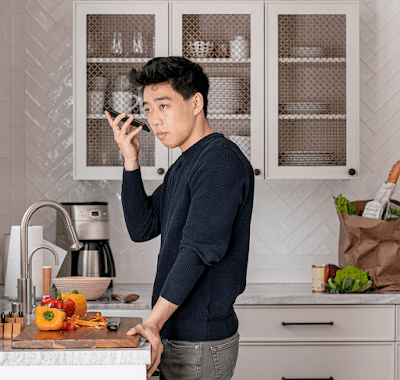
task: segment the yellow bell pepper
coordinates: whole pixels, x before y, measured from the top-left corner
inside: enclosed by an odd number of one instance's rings
[[[78,290],[73,290],[72,293],[61,293],[62,302],[63,301],[67,300],[65,299],[70,299],[74,301],[75,305],[75,309],[74,314],[79,315],[85,315],[87,311],[87,301],[83,294],[79,294]]]
[[[75,303],[76,307],[74,313],[75,314],[81,315],[85,315],[87,311],[87,301],[84,295],[83,294],[79,294],[77,290],[74,290],[70,296],[68,298],[72,299]]]
[[[63,326],[66,315],[64,311],[47,307],[41,306],[36,307],[35,323],[38,328],[43,331],[56,330],[60,330]]]
[[[71,293],[61,293],[62,299],[63,302],[64,300],[69,298],[71,295]]]

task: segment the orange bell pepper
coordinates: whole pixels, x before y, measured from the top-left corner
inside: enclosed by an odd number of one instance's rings
[[[75,309],[74,314],[83,315],[85,315],[87,311],[87,301],[84,295],[83,294],[79,294],[77,290],[73,290],[73,291],[70,297],[67,297],[74,301],[76,306]]]
[[[73,292],[71,293],[61,293],[61,298],[64,302],[69,299],[73,301],[75,304],[75,309],[72,314],[82,315],[86,314],[87,310],[87,301],[84,295],[79,293],[77,290],[73,290]]]
[[[38,328],[43,331],[55,330],[59,330],[63,327],[66,314],[64,311],[47,307],[37,306],[36,309],[35,323]]]

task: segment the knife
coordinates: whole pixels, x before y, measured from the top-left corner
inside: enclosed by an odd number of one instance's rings
[[[118,330],[120,323],[120,318],[109,318],[107,321],[107,329],[111,331],[115,331]]]

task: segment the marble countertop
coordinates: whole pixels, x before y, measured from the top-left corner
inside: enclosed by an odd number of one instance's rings
[[[311,292],[311,284],[248,284],[244,293],[237,298],[236,305],[240,306],[261,305],[364,305],[372,304],[400,305],[400,292],[384,292],[374,291],[364,294],[316,294]],[[150,347],[147,342],[141,341],[141,347],[134,349],[67,349],[57,350],[37,349],[11,349],[11,341],[2,340],[0,344],[0,366],[23,365],[54,365],[61,364],[66,365],[71,364],[75,365],[114,364],[126,365],[143,364],[149,362]],[[108,289],[97,301],[88,301],[88,309],[101,311],[114,310],[151,310],[152,284],[114,284],[113,288]],[[140,296],[138,300],[132,303],[123,303],[110,297],[112,293],[124,295],[134,293]],[[13,301],[3,298],[4,286],[0,286],[0,311],[9,312]],[[53,287],[51,295],[55,295],[55,288]],[[33,314],[29,318],[33,322]]]
[[[292,305],[339,304],[389,304],[400,305],[400,291],[385,291],[387,292],[373,291],[366,293],[340,294],[330,294],[326,293],[316,294],[311,291],[311,284],[303,283],[284,283],[264,284],[259,283],[255,284],[247,284],[246,288],[243,294],[239,295],[236,301],[236,305]],[[88,301],[88,310],[151,310],[151,300],[152,284],[114,284],[113,288],[108,289],[97,301]],[[140,295],[137,301],[130,303],[123,303],[110,297],[114,293],[125,295],[133,293]],[[13,301],[3,298],[4,286],[0,286],[0,311],[7,312],[11,310],[11,305]],[[52,293],[55,297],[55,289],[53,286]]]

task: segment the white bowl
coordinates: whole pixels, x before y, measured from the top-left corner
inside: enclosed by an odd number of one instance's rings
[[[111,278],[105,277],[87,277],[76,276],[72,277],[64,277],[54,278],[53,282],[59,292],[64,293],[70,293],[74,290],[77,290],[79,293],[84,295],[87,300],[95,300],[101,296],[106,290],[111,282]]]
[[[213,51],[214,47],[214,43],[211,41],[191,41],[188,43],[189,53],[192,57],[202,58],[206,58],[210,57]]]

